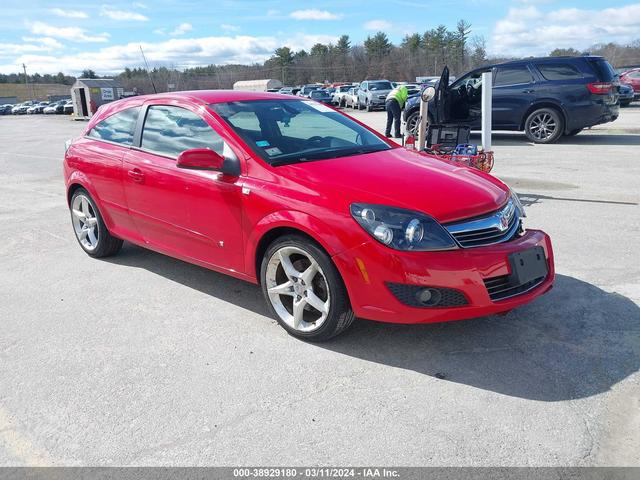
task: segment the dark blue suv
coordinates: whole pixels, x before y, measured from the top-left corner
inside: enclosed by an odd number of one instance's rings
[[[556,57],[526,59],[483,67],[467,73],[445,89],[445,105],[438,109],[434,102],[429,104],[429,122],[469,125],[473,129],[479,129],[481,120],[481,103],[482,73],[491,70],[493,74],[493,96],[492,125],[494,130],[508,130],[523,131],[531,141],[538,143],[552,143],[564,135],[575,135],[585,128],[615,120],[619,113],[617,79],[615,71],[604,58],[596,56]],[[414,131],[417,126],[419,107],[419,95],[408,99],[404,113],[407,131]],[[440,111],[443,118],[436,118],[436,110]]]

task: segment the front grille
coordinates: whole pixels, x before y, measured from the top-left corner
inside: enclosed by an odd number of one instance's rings
[[[492,301],[499,301],[528,292],[543,282],[546,277],[541,277],[525,283],[523,284],[519,284],[509,275],[504,275],[483,280]]]
[[[468,305],[468,301],[464,294],[460,291],[455,289],[424,286],[409,285],[396,283],[387,282],[386,285],[396,298],[402,303],[409,306],[423,308],[433,308],[456,307]],[[433,293],[432,300],[426,303],[420,301],[419,294],[424,290],[429,290]]]
[[[507,204],[499,210],[487,216],[461,222],[445,225],[446,229],[451,234],[461,247],[468,248],[490,245],[507,241],[513,237],[519,230],[521,225],[521,219],[517,208],[511,199]]]

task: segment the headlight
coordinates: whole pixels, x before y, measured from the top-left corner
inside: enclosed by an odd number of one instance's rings
[[[513,201],[521,217],[526,217],[526,213],[522,204],[516,192],[511,189],[510,190],[510,194]]]
[[[446,230],[434,219],[422,213],[388,206],[364,204],[352,204],[350,208],[353,218],[374,238],[381,243],[397,250],[418,251],[425,251],[444,250],[457,248],[456,243]]]

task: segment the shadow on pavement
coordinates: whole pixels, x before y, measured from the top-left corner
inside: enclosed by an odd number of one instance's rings
[[[610,134],[585,131],[572,137],[563,137],[556,143],[551,145],[592,145],[631,146],[640,145],[640,135],[635,131],[616,133]],[[528,140],[524,133],[517,132],[503,133],[494,133],[492,135],[492,142],[494,146],[519,146],[544,148],[546,145],[538,145],[533,143]],[[480,133],[473,132],[471,135],[472,143],[480,143]]]
[[[524,206],[527,207],[532,205],[541,203],[545,200],[550,200],[566,202],[591,203],[617,205],[637,206],[639,203],[630,202],[607,200],[576,198],[528,193],[522,193],[518,192],[518,197]]]
[[[640,308],[631,300],[616,293],[608,293],[595,286],[568,276],[558,275],[554,289],[532,303],[503,316],[497,316],[447,323],[419,325],[395,325],[359,320],[346,333],[316,347],[353,357],[438,378],[510,396],[550,402],[588,397],[607,391],[619,382],[638,371],[640,364]],[[268,315],[260,290],[257,286],[125,243],[122,253],[107,260],[111,263],[145,269],[173,281],[262,315]]]

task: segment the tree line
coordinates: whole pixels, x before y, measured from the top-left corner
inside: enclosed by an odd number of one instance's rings
[[[469,70],[485,64],[517,59],[511,56],[488,57],[485,39],[480,36],[472,36],[471,23],[460,19],[454,28],[450,29],[443,25],[418,33],[408,34],[397,44],[392,43],[384,32],[380,31],[367,37],[361,44],[353,43],[348,35],[343,35],[334,43],[325,44],[317,43],[308,50],[295,51],[285,46],[276,49],[271,57],[264,62],[247,65],[237,64],[211,65],[180,70],[169,66],[153,68],[150,72],[143,68],[126,68],[115,77],[129,90],[136,89],[139,93],[161,92],[169,90],[206,89],[220,89],[231,88],[236,81],[272,78],[279,79],[286,85],[298,85],[315,82],[347,82],[378,78],[412,81],[418,76],[439,76],[444,66],[448,66],[452,75],[459,76]],[[625,45],[613,43],[594,45],[587,52],[574,49],[556,49],[549,53],[553,56],[591,54],[604,56],[616,67],[640,64],[640,39]],[[72,77],[59,73],[55,75],[29,75],[28,81],[35,83],[61,83],[71,85],[76,79]],[[24,83],[24,74],[0,75],[0,83]],[[82,72],[82,78],[98,78],[93,70],[88,69]]]

